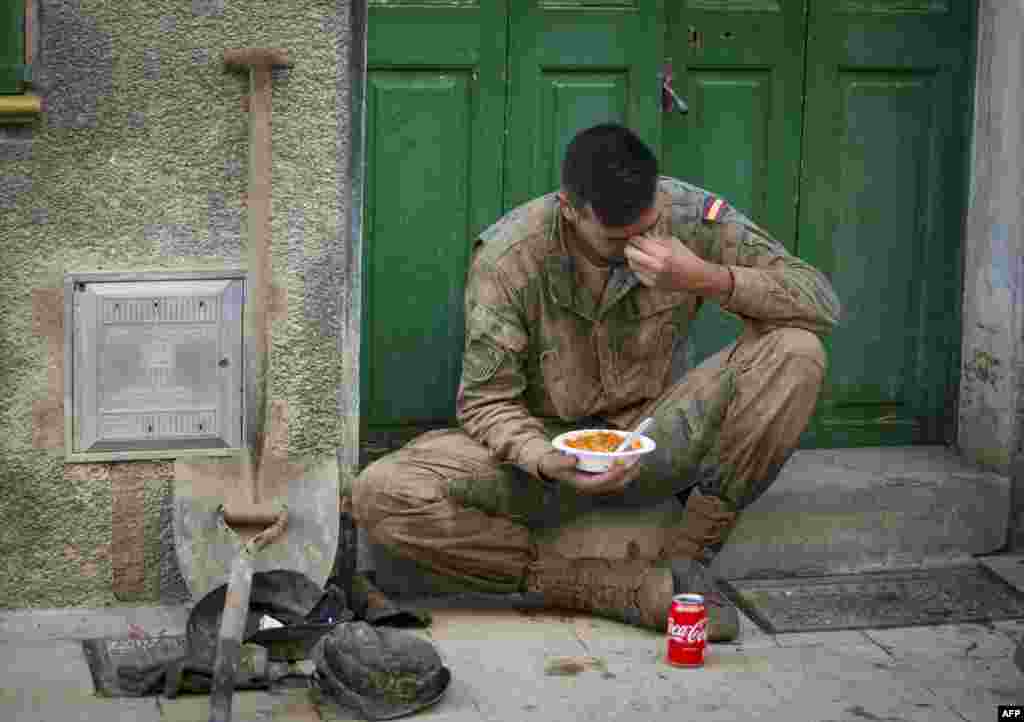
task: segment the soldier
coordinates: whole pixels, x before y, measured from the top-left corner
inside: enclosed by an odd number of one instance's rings
[[[705,592],[709,611],[709,640],[732,640],[738,635],[738,612],[716,592],[706,567],[722,547],[740,512],[767,489],[793,451],[814,410],[827,365],[821,339],[839,320],[839,302],[822,273],[789,253],[763,229],[714,194],[659,173],[652,151],[626,127],[604,124],[579,132],[569,144],[562,166],[562,189],[516,208],[481,234],[475,246],[465,297],[466,340],[456,408],[460,428],[431,431],[367,467],[351,486],[351,512],[371,540],[419,563],[425,570],[483,591],[536,593],[550,606],[588,612],[655,629],[663,629],[673,593]],[[565,559],[537,546],[530,530],[601,506],[655,503],[674,495],[685,504],[683,522],[658,560]],[[574,469],[575,459],[554,449],[549,439],[570,428],[629,428],[647,415],[656,420],[649,432],[658,449],[634,465],[594,475]],[[744,320],[744,331],[736,341],[687,373],[685,347],[689,328],[703,302],[711,301]]]

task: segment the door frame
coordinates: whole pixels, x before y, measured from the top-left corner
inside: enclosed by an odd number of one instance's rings
[[[342,382],[336,395],[337,411],[342,422],[342,435],[336,454],[343,490],[349,489],[360,468],[361,383],[363,267],[363,213],[366,173],[366,112],[368,0],[350,0],[349,19],[351,35],[348,58],[337,58],[339,68],[347,63],[348,77],[348,100],[350,117],[346,137],[338,140],[347,141],[349,163],[345,166],[340,156],[335,159],[339,195],[343,198],[347,189],[347,218],[339,218],[339,229],[347,229],[350,243],[340,245],[343,251],[339,266],[343,277],[339,302],[339,324],[338,345],[342,366]],[[345,81],[339,78],[339,86]]]

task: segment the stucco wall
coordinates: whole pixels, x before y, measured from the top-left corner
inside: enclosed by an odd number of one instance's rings
[[[294,67],[274,73],[273,282],[286,291],[287,311],[273,327],[270,394],[287,411],[289,457],[307,463],[334,464],[345,421],[337,409],[344,375],[339,322],[348,227],[347,162],[349,9],[347,0],[146,0],[40,0],[34,91],[44,97],[45,113],[33,126],[0,128],[0,310],[0,490],[0,607],[100,605],[114,601],[115,564],[111,560],[112,519],[135,525],[141,574],[128,597],[142,602],[173,598],[183,592],[168,534],[170,499],[174,482],[174,461],[71,464],[63,462],[62,275],[72,271],[203,270],[246,267],[244,195],[248,174],[248,119],[241,106],[249,84],[245,74],[224,72],[222,50],[253,45],[287,48]],[[139,509],[115,504],[115,488],[133,489]]]
[[[965,240],[964,326],[958,444],[967,459],[1006,474],[1014,452],[1020,448],[1024,405],[1024,201],[1024,37],[1024,1],[984,0],[980,1],[971,188]]]

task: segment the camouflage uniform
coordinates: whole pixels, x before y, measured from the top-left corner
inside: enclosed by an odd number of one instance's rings
[[[563,520],[599,504],[650,504],[695,486],[739,511],[758,497],[777,476],[813,413],[827,364],[820,339],[838,322],[840,304],[823,274],[789,253],[756,224],[703,189],[663,176],[658,182],[656,232],[675,236],[702,258],[730,269],[735,288],[722,307],[745,321],[741,338],[687,373],[685,357],[687,333],[703,301],[691,292],[645,288],[626,265],[613,267],[601,302],[577,282],[574,260],[565,241],[574,229],[562,218],[555,192],[517,207],[480,235],[466,287],[466,342],[456,410],[461,428],[429,432],[366,468],[352,485],[353,514],[371,539],[441,575],[491,591],[516,591],[531,556],[531,529]],[[610,500],[587,497],[536,476],[540,458],[554,449],[548,440],[565,429],[597,426],[627,428],[647,414],[656,418],[650,434],[659,445],[625,493]]]

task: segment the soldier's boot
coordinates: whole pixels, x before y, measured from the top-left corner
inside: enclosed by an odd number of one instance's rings
[[[682,523],[664,550],[663,557],[680,569],[688,566],[691,570],[686,581],[694,585],[692,589],[679,592],[693,591],[704,595],[711,625],[715,630],[716,641],[733,641],[739,636],[739,613],[731,601],[718,591],[708,567],[721,549],[737,522],[738,514],[729,503],[716,496],[694,492],[686,498]]]
[[[666,545],[664,556],[668,559],[686,558],[701,561],[707,566],[718,553],[735,526],[739,515],[729,503],[716,496],[695,492],[686,497],[682,522]]]
[[[698,562],[686,559],[657,563],[627,560],[587,559],[570,559],[549,553],[529,564],[525,577],[525,591],[539,594],[545,606],[589,613],[634,625],[660,631],[665,629],[672,596],[683,593],[704,593],[709,622],[708,641],[730,641],[738,636],[738,618],[735,607],[723,605],[724,599],[717,590],[703,566]]]

